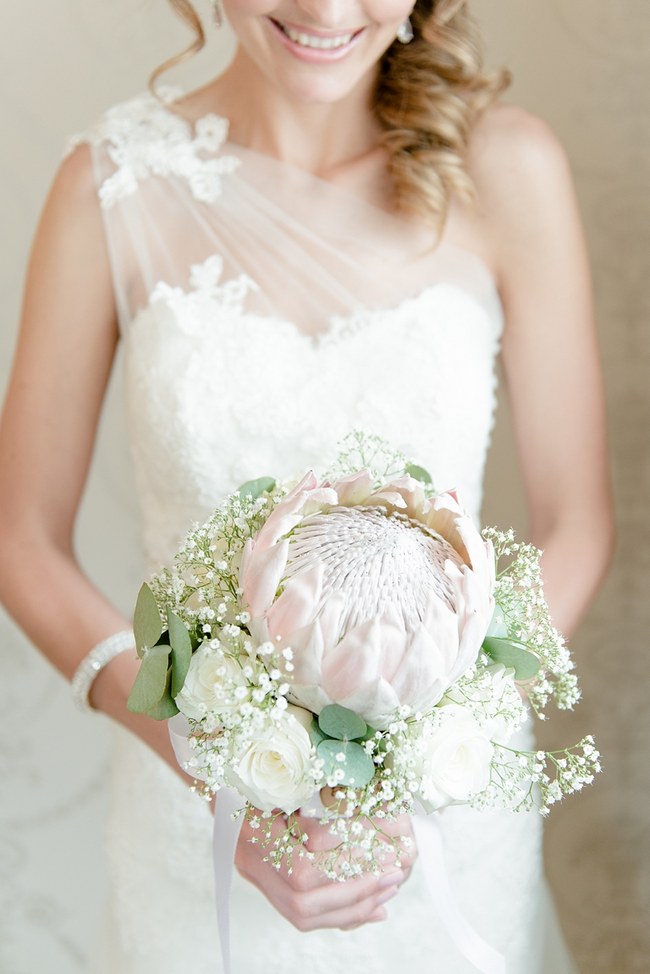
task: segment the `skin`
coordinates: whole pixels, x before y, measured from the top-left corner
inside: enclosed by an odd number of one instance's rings
[[[614,542],[606,456],[605,415],[585,247],[567,160],[552,131],[540,120],[514,107],[494,106],[482,118],[473,131],[467,163],[478,192],[479,206],[470,210],[453,201],[444,238],[480,255],[496,276],[506,316],[503,363],[530,515],[530,539],[542,548],[546,591],[556,625],[568,635],[574,630],[604,574]],[[118,339],[113,292],[88,148],[81,146],[64,162],[55,180],[40,221],[28,271],[20,337],[0,431],[0,597],[31,639],[68,679],[92,645],[129,624],[89,582],[76,561],[72,541],[75,518],[86,479],[100,411]],[[390,206],[382,151],[377,148],[377,126],[368,109],[378,60],[412,7],[403,0],[226,0],[225,11],[241,42],[229,71],[182,101],[178,110],[191,120],[213,110],[230,118],[232,140],[306,169],[385,206]],[[237,866],[297,928],[351,927],[385,918],[385,904],[409,875],[411,860],[389,869],[381,880],[370,877],[334,885],[302,860],[291,876],[268,868],[245,828],[237,852]],[[177,770],[164,724],[130,714],[124,706],[138,665],[125,653],[106,667],[93,684],[91,703],[136,733]],[[280,41],[268,18],[322,34],[363,30],[350,56],[335,64],[313,65],[296,59]],[[313,850],[323,847],[330,838],[317,824],[304,821]],[[34,565],[39,565],[38,600],[30,584]],[[408,820],[395,823],[395,834],[410,834]]]

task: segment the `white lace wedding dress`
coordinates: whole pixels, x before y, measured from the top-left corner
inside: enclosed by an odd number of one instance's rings
[[[295,474],[332,458],[337,441],[352,427],[378,432],[430,470],[438,487],[457,487],[470,511],[478,517],[483,469],[493,417],[495,385],[494,366],[503,321],[493,280],[478,257],[444,242],[432,250],[427,234],[310,175],[228,142],[225,120],[208,115],[193,127],[148,95],[115,108],[78,141],[91,144],[121,320],[129,424],[150,570],[169,560],[185,530],[230,490],[255,476]],[[108,848],[112,894],[104,941],[90,968],[97,974],[219,974],[221,967],[214,910],[210,816],[206,806],[139,742],[116,731]],[[449,808],[441,814],[449,876],[464,915],[488,942],[507,956],[507,974],[567,974],[572,969],[546,901],[541,864],[541,824],[537,815]],[[412,974],[470,974],[474,969],[457,951],[432,908],[419,863],[398,897],[388,905],[389,920],[348,933],[327,930],[302,935],[285,922],[253,887],[236,875],[232,897],[233,974],[327,974],[344,968],[367,974],[405,970]]]

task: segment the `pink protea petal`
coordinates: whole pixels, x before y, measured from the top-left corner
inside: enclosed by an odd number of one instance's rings
[[[260,551],[270,547],[282,537],[291,531],[301,519],[303,508],[309,493],[318,489],[318,482],[313,471],[309,471],[289,493],[277,504],[256,536],[255,543]]]
[[[381,676],[388,680],[392,679],[406,648],[407,636],[394,618],[385,616],[374,618],[351,629],[337,645],[325,654],[323,665],[323,688],[336,701],[348,696],[358,687],[370,683]]]
[[[377,677],[376,679],[360,686],[344,697],[340,698],[336,702],[358,714],[374,728],[383,729],[394,717],[394,713],[400,705],[400,700],[390,682],[382,677]]]
[[[256,617],[265,613],[272,604],[286,568],[289,546],[289,541],[285,539],[270,548],[260,551],[256,545],[246,542],[240,570],[240,583],[243,590],[243,599],[252,617]]]
[[[370,495],[372,494],[373,480],[369,471],[364,469],[339,480],[333,485],[338,495],[338,503],[343,506],[355,506],[365,503]]]
[[[391,481],[380,488],[370,499],[370,503],[381,501],[402,510],[408,510],[410,516],[417,516],[419,509],[426,499],[425,493],[421,483],[409,475],[405,475]]]
[[[465,546],[469,558],[469,562],[475,574],[481,578],[487,588],[493,590],[495,583],[495,574],[496,570],[493,545],[491,541],[485,541],[471,519],[466,516],[457,520],[457,529]]]
[[[433,594],[428,603],[422,626],[426,631],[430,633],[443,660],[446,671],[449,672],[453,666],[457,655],[459,642],[457,613],[450,609],[447,604]]]
[[[267,621],[272,641],[277,636],[291,643],[291,633],[314,622],[322,593],[323,567],[317,561],[310,570],[288,580],[281,595],[277,598],[267,613]]]
[[[391,682],[400,702],[419,708],[421,699],[425,699],[431,707],[442,696],[447,672],[446,662],[440,652],[432,635],[424,627],[420,627],[413,636],[401,662]]]
[[[306,494],[302,509],[302,515],[303,517],[327,507],[336,506],[339,502],[337,491],[331,487],[321,487]]]
[[[391,682],[401,702],[408,704],[417,709],[434,706],[451,684],[450,675],[458,655],[459,645],[458,625],[456,615],[439,599],[431,597],[425,618],[421,626],[413,633],[402,660]]]
[[[397,491],[386,488],[372,494],[368,501],[374,505],[386,505],[401,510],[407,509],[407,503],[404,499],[402,493]]]
[[[325,648],[333,646],[337,641],[340,624],[341,613],[345,606],[344,602],[339,596],[334,596],[328,600],[319,616],[311,623],[298,630],[283,634],[281,646],[290,646],[293,651],[293,662],[294,668],[291,674],[291,683],[297,685],[320,684],[322,673],[322,659]]]
[[[483,642],[493,614],[495,601],[492,593],[471,570],[466,569],[463,574],[457,605],[459,636],[458,656],[451,671],[452,680],[457,679],[470,666],[475,662]]]
[[[310,469],[295,486],[288,493],[281,503],[285,503],[290,501],[305,491],[313,490],[318,487],[318,480],[314,471]]]
[[[466,564],[470,563],[469,555],[467,551],[463,537],[459,529],[459,520],[465,516],[455,511],[446,504],[438,505],[438,498],[436,498],[426,517],[425,524],[447,541],[455,549]]]
[[[319,714],[324,707],[334,702],[323,689],[323,688],[315,683],[310,685],[292,686],[290,694],[290,698],[294,700],[300,705],[310,710],[315,714]]]

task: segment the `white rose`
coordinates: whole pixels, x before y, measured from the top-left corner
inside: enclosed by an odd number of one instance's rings
[[[310,737],[300,718],[304,712],[299,708],[289,705],[279,721],[270,721],[266,727],[260,729],[249,743],[244,753],[228,772],[229,783],[255,806],[263,811],[271,811],[277,808],[288,814],[294,811],[311,797],[315,789],[310,773],[312,762],[312,747]]]
[[[467,802],[472,797],[486,788],[490,779],[490,764],[493,754],[493,747],[486,734],[469,710],[459,705],[452,704],[440,708],[442,719],[439,727],[425,726],[420,744],[421,764],[420,770],[421,778],[420,796],[429,812],[447,805]]]
[[[233,657],[225,654],[217,640],[199,647],[193,655],[183,688],[175,699],[176,705],[186,717],[199,720],[209,713],[218,714],[231,711],[240,705],[241,701],[235,698],[234,691],[237,687],[246,687],[246,682],[239,664]]]
[[[492,698],[493,702],[492,713],[486,725],[486,731],[495,744],[506,744],[514,734],[528,719],[528,712],[514,681],[514,671],[499,664],[488,667],[492,683]]]

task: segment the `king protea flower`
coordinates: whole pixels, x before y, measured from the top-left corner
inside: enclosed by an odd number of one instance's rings
[[[476,660],[494,610],[495,565],[492,543],[484,541],[452,492],[428,497],[420,483],[407,474],[375,489],[370,472],[363,470],[332,484],[319,485],[311,472],[278,504],[262,528],[244,549],[239,578],[250,617],[250,629],[256,643],[271,641],[277,649],[293,649],[292,695],[296,702],[318,714],[326,704],[337,703],[359,714],[374,728],[385,728],[402,704],[416,711],[428,711]]]

